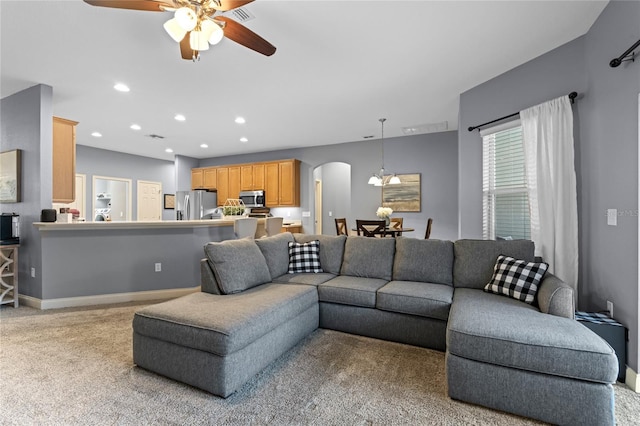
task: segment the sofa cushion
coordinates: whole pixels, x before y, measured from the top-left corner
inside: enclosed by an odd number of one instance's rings
[[[218,242],[210,242],[203,248],[222,294],[231,294],[241,292],[255,286],[269,282],[271,277],[265,258],[253,239],[240,239]]]
[[[314,240],[306,243],[299,243],[294,241],[288,242],[288,250],[289,258],[288,273],[319,273],[323,272],[321,267],[319,254],[320,250],[320,244],[318,240]]]
[[[449,241],[431,240],[401,237],[396,237],[396,250],[393,267],[393,280],[406,281],[417,281],[453,285],[453,263],[454,259],[453,250],[453,242]]]
[[[526,262],[522,260],[518,260],[508,256],[500,255],[496,261],[493,277],[489,283],[485,286],[484,291],[507,296],[530,304],[534,302],[538,287],[548,267],[547,263]]]
[[[300,273],[288,274],[288,273],[278,277],[274,278],[272,281],[276,283],[303,284],[316,286],[320,284],[330,280],[336,277],[336,275],[327,273]]]
[[[422,282],[400,281],[391,281],[378,290],[377,295],[376,308],[383,310],[414,315],[447,321],[453,296],[453,287],[449,285]]]
[[[351,236],[346,239],[344,257],[340,274],[349,276],[381,279],[387,281],[391,280],[395,249],[395,239],[391,238],[377,238],[358,236]]]
[[[231,354],[241,349],[317,304],[317,290],[312,286],[276,284],[269,283],[237,294],[227,295],[216,295],[200,292],[194,293],[166,302],[146,307],[136,312],[133,322],[134,331],[141,335],[223,356]]]
[[[454,287],[461,287],[481,289],[491,280],[496,260],[499,254],[505,255],[531,262],[535,261],[534,252],[534,242],[527,240],[502,240],[498,241],[488,240],[463,240],[454,241],[454,254],[453,281]]]
[[[615,383],[618,371],[618,362],[614,351],[605,341],[575,320],[542,313],[535,307],[513,299],[484,292],[480,290],[460,288],[455,290],[454,302],[450,311],[447,334],[447,349],[451,354],[468,359],[522,370],[603,383]]]
[[[388,282],[385,280],[374,278],[367,278],[347,276],[337,276],[337,277],[318,286],[318,296],[320,301],[372,308],[376,307],[376,292]]]
[[[270,275],[272,279],[287,273],[289,263],[288,246],[289,242],[294,241],[292,233],[285,232],[268,237],[257,239],[255,241],[266,260]]]
[[[296,242],[303,243],[315,240],[320,241],[320,260],[321,266],[324,272],[330,273],[335,275],[339,274],[343,259],[346,237],[345,235],[336,236],[322,235],[312,235],[295,233],[294,236]]]

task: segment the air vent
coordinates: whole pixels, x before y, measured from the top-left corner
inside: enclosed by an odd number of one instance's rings
[[[255,16],[246,9],[244,8],[237,8],[225,13],[225,15],[231,15],[232,18],[241,23],[243,23],[251,20],[255,18]]]
[[[444,121],[437,123],[431,123],[405,127],[402,128],[402,132],[406,135],[410,135],[419,134],[440,132],[448,130],[448,121]]]
[[[165,137],[160,135],[154,134],[149,134],[144,136],[154,139],[164,139]]]

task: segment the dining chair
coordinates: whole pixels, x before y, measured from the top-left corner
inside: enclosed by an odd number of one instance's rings
[[[346,218],[335,218],[335,223],[337,235],[349,235]]]
[[[425,234],[425,239],[429,239],[430,237],[433,220],[432,218],[428,218],[427,222],[427,226]]]
[[[396,229],[402,229],[403,227],[403,218],[401,217],[393,217],[395,218],[390,218],[390,227]],[[396,236],[401,236],[403,232],[395,232]]]
[[[361,236],[362,235],[366,237],[374,237],[379,236],[384,237],[386,234],[386,220],[356,220],[356,225],[357,235]]]
[[[267,217],[265,220],[266,237],[268,237],[279,234],[281,232],[282,228],[283,221],[283,217]]]
[[[258,220],[257,218],[240,218],[235,220],[234,225],[234,232],[237,239],[246,238],[255,238],[257,228]]]

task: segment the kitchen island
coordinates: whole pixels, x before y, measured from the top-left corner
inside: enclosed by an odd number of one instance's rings
[[[54,223],[36,222],[32,225],[38,229],[41,239],[41,268],[29,271],[26,279],[41,280],[41,295],[31,296],[20,295],[22,303],[42,309],[144,300],[158,300],[176,297],[199,290],[200,280],[200,259],[204,257],[204,244],[213,241],[221,241],[235,238],[233,231],[233,219],[217,219],[219,220],[124,222],[96,222]]]

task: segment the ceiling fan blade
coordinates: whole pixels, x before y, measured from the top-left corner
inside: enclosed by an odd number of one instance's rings
[[[254,1],[255,0],[213,0],[211,3],[211,7],[222,12],[231,10],[245,5]],[[217,6],[216,3],[220,3],[220,6]]]
[[[154,11],[163,12],[164,10],[160,6],[174,7],[172,2],[170,0],[166,1],[146,0],[83,0],[87,3],[94,6],[115,8],[124,9],[148,11]]]
[[[276,47],[241,24],[225,16],[216,16],[215,19],[226,23],[223,29],[225,37],[226,37],[242,45],[266,56],[272,56],[276,51]]]
[[[197,51],[195,51],[191,48],[190,43],[190,36],[191,32],[187,32],[184,38],[181,40],[180,44],[181,58],[187,60],[193,60],[194,56],[198,55],[197,54]]]

